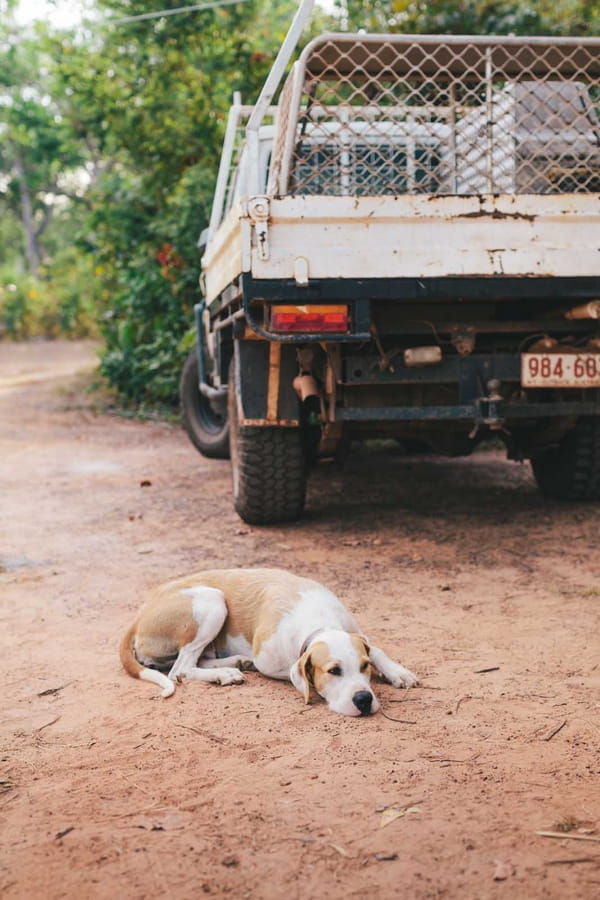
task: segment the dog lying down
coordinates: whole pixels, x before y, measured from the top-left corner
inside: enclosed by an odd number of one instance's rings
[[[121,642],[120,655],[123,666],[130,675],[152,682],[163,688],[162,697],[171,696],[180,677],[224,685],[241,683],[244,679],[241,669],[254,668],[270,678],[290,680],[308,703],[312,687],[325,700],[332,711],[351,716],[365,716],[377,712],[379,704],[370,686],[370,675],[374,669],[395,687],[412,687],[418,682],[416,676],[368,642],[348,610],[332,592],[318,582],[278,569],[239,569],[203,571],[163,584],[143,606],[136,620]]]

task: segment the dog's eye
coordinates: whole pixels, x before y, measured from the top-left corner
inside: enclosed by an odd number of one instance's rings
[[[360,669],[361,672],[366,672],[369,667],[369,663],[370,662],[366,661],[361,664]]]
[[[337,666],[334,666],[328,670],[329,674],[336,676],[341,676],[342,672],[341,667],[336,665]]]

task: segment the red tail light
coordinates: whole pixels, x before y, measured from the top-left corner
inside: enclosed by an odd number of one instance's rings
[[[347,333],[349,325],[348,305],[323,305],[289,306],[271,306],[270,322],[271,330],[279,332],[294,333]]]

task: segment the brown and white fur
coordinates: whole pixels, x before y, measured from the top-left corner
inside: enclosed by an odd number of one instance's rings
[[[130,675],[155,683],[163,688],[162,697],[169,697],[179,677],[222,684],[241,683],[244,679],[240,668],[254,668],[270,678],[290,680],[308,704],[311,688],[324,698],[332,711],[351,716],[368,715],[377,711],[379,704],[370,686],[370,676],[373,668],[395,687],[410,687],[418,683],[415,675],[369,643],[346,608],[334,594],[318,582],[277,569],[239,569],[202,571],[164,584],[143,606],[136,620],[121,642],[120,655],[123,666]]]

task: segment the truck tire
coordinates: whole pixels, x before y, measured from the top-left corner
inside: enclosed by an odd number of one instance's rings
[[[531,463],[535,479],[542,492],[548,497],[563,500],[600,500],[600,418],[580,418],[573,429],[566,434],[558,446],[532,459]]]
[[[304,509],[306,490],[306,473],[307,467],[300,428],[272,426],[240,426],[238,419],[234,367],[232,362],[228,399],[234,507],[239,516],[247,523],[253,525],[267,525],[293,521],[300,517]]]
[[[180,381],[180,400],[183,425],[192,443],[201,454],[208,458],[229,459],[229,425],[225,409],[221,415],[200,392],[198,386],[198,360],[195,350],[188,357],[184,365]]]

